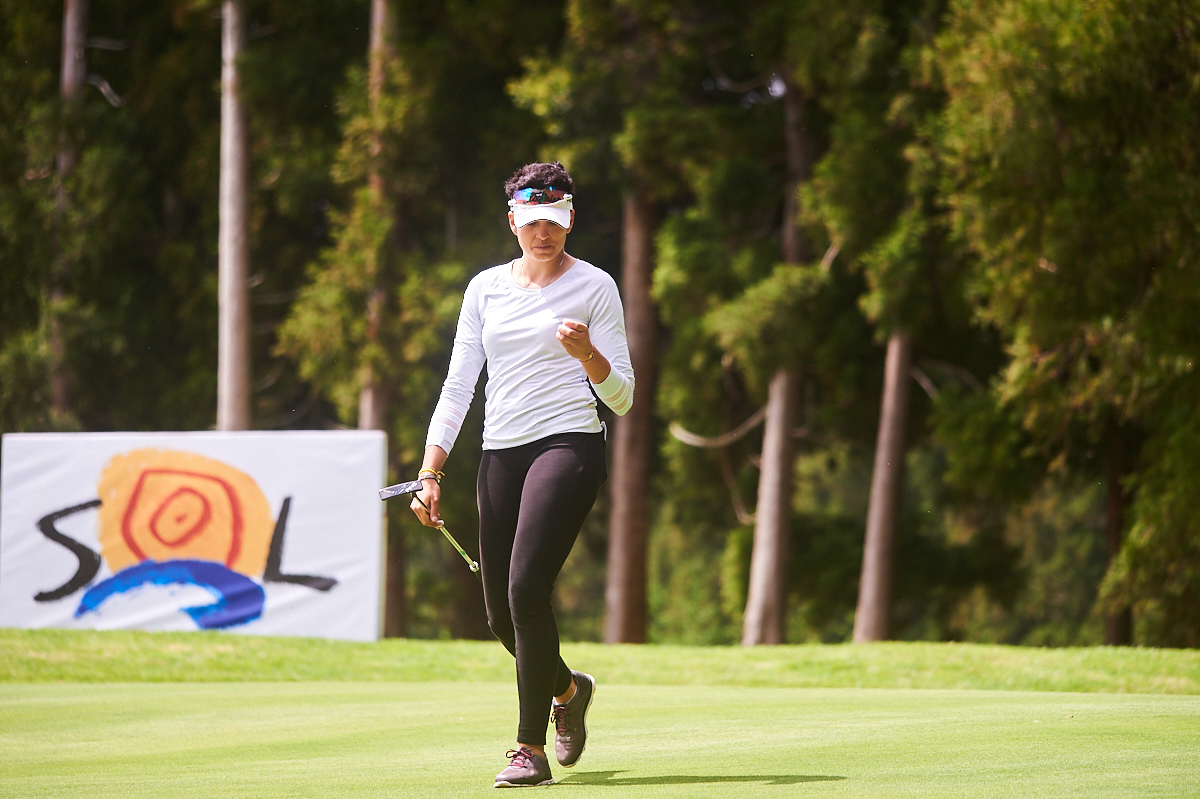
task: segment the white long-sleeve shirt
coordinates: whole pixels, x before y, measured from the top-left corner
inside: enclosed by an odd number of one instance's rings
[[[578,259],[565,273],[545,288],[521,288],[512,278],[512,262],[492,267],[478,274],[467,287],[460,313],[448,373],[428,429],[426,445],[437,445],[450,453],[472,400],[480,371],[486,362],[487,372],[483,449],[512,448],[557,433],[602,431],[596,408],[596,396],[620,416],[629,410],[633,403],[634,377],[627,345],[622,306],[616,283],[606,272]],[[592,344],[612,365],[608,378],[590,387],[582,363],[568,354],[555,335],[564,318],[587,323]]]

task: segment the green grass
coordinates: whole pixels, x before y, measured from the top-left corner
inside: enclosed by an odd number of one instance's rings
[[[596,797],[1188,796],[1200,795],[1200,652],[1125,649],[1043,650],[961,645],[907,644],[741,648],[620,647],[574,644],[563,647],[568,662],[596,673],[601,685],[589,720],[592,740],[579,768],[555,770],[557,796]],[[511,660],[496,643],[393,641],[362,645],[298,639],[256,639],[214,634],[161,634],[0,630],[0,797],[421,797],[488,796],[517,722]]]
[[[887,643],[867,645],[809,645],[766,647],[609,646],[590,644],[564,644],[564,657],[571,663],[585,663],[611,683],[629,685],[709,685],[812,688],[821,687],[955,689],[1179,694],[1200,695],[1200,651],[1129,648],[1046,649],[962,644]],[[258,638],[209,633],[159,633],[0,629],[0,682],[223,681],[509,681],[513,675],[512,659],[496,642],[395,640],[361,644],[314,639]]]
[[[996,692],[601,685],[591,717],[592,741],[578,768],[555,770],[559,794],[571,797],[714,796],[1173,796],[1194,795],[1200,780],[1195,737],[1200,725],[1200,697]],[[487,796],[514,722],[515,691],[499,683],[308,683],[1,685],[0,795],[28,797],[266,797]]]

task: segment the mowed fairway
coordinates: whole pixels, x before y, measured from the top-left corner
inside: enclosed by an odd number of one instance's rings
[[[567,797],[663,796],[846,797],[937,796],[1191,796],[1200,794],[1200,696],[995,691],[615,685],[601,682],[592,714],[589,748],[576,769],[554,768],[558,785],[537,790]],[[437,797],[495,795],[491,783],[515,725],[515,690],[505,682],[267,682],[11,683],[0,685],[0,795],[7,797]]]

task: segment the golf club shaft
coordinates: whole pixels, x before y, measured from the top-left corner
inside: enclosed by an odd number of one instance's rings
[[[478,563],[469,556],[446,528],[444,523],[438,526],[442,533],[464,560],[467,564],[471,572],[473,573],[481,580]],[[420,497],[415,495],[418,502],[428,511],[428,506],[422,501]]]
[[[428,507],[417,494],[422,488],[422,481],[418,480],[393,485],[379,490],[380,499],[384,501],[402,495],[413,494],[419,503],[428,511]],[[469,556],[442,523],[439,528],[445,537],[465,561],[471,571],[481,580],[478,563]]]
[[[441,532],[463,558],[468,565],[469,569],[474,573],[478,573],[479,567],[477,563],[472,559],[468,555],[453,537],[443,524],[440,527]]]

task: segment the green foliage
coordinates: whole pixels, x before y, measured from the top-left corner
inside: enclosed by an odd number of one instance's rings
[[[1037,457],[1028,434],[1021,428],[1019,415],[1011,406],[1004,404],[991,392],[966,390],[952,386],[943,390],[936,401],[933,416],[934,438],[947,452],[947,466],[944,478],[949,487],[974,501],[1002,504],[1018,504],[1028,496],[1045,467]]]
[[[1010,360],[996,391],[1019,412],[1034,441],[1062,468],[1120,424],[1145,433],[1144,470],[1124,483],[1136,493],[1130,550],[1107,582],[1110,607],[1132,602],[1156,609],[1142,634],[1148,642],[1196,641],[1180,631],[1200,628],[1193,597],[1200,583],[1200,564],[1194,543],[1200,517],[1172,497],[1176,491],[1161,477],[1179,429],[1188,426],[1196,405],[1189,368],[1197,345],[1195,319],[1200,303],[1193,265],[1200,239],[1195,143],[1199,114],[1200,20],[1193,8],[1151,0],[1053,4],[1008,1],[955,3],[952,23],[937,45],[949,98],[941,142],[954,230],[979,258],[969,286],[981,319],[1002,331]],[[1173,485],[1194,483],[1191,473],[1171,468]],[[1155,539],[1162,561],[1156,563],[1143,543]]]
[[[752,414],[760,402],[712,332],[712,318],[728,300],[769,271],[778,256],[778,243],[761,237],[745,238],[746,231],[769,230],[783,195],[764,190],[777,182],[756,158],[737,150],[693,169],[695,208],[664,220],[657,239],[657,261],[652,292],[668,335],[660,361],[659,414],[695,433],[714,435],[735,427]],[[651,539],[651,640],[697,643],[732,643],[739,638],[749,553],[748,531],[738,522],[729,494],[736,491],[752,509],[756,478],[750,459],[761,439],[756,433],[723,451],[699,450],[670,439],[661,449],[664,469],[659,482],[664,499]],[[739,122],[718,111],[719,122]],[[737,137],[717,138],[742,147]]]
[[[1103,642],[1102,606],[1095,601],[1107,565],[1103,536],[1103,492],[1099,483],[1074,485],[1048,480],[1024,504],[1011,506],[1004,520],[1004,541],[1020,551],[1017,568],[1021,581],[1020,590],[1006,602],[1000,602],[976,589],[956,611],[955,624],[963,640],[1004,642],[1036,646],[1072,646],[1097,645]]]
[[[1158,433],[1147,443],[1142,455],[1148,466],[1130,482],[1137,493],[1133,514],[1135,520],[1122,551],[1105,581],[1104,592],[1109,605],[1132,600],[1138,624],[1138,639],[1162,646],[1200,647],[1200,627],[1196,622],[1197,604],[1200,600],[1200,538],[1192,476],[1200,473],[1195,443],[1200,430],[1195,380],[1184,383]]]
[[[670,422],[707,437],[732,430],[762,406],[767,378],[781,363],[801,363],[805,385],[793,513],[790,635],[796,640],[843,641],[850,629],[886,336],[901,327],[912,334],[923,392],[914,392],[894,620],[901,636],[1070,645],[1096,642],[1102,613],[1133,605],[1140,643],[1200,647],[1200,517],[1192,499],[1199,474],[1200,390],[1195,374],[1200,246],[1200,17],[1192,6],[1167,0],[943,0],[669,3],[662,0],[488,0],[472,4],[398,2],[398,38],[378,107],[369,108],[366,65],[369,10],[366,0],[251,0],[242,85],[250,112],[255,425],[266,428],[353,425],[367,371],[391,391],[391,461],[398,478],[418,460],[466,279],[513,252],[499,187],[516,166],[536,158],[563,160],[580,183],[572,251],[616,274],[623,194],[642,192],[659,214],[653,294],[662,325],[649,594],[654,641],[735,642],[746,589],[760,432],[719,451],[686,446],[664,432]],[[88,72],[104,77],[126,104],[113,108],[91,84],[69,108],[57,97],[62,6],[0,0],[0,430],[208,429],[216,380],[216,206],[219,141],[220,22],[212,0],[91,4],[88,35],[124,41],[124,50],[87,49]],[[482,635],[476,590],[443,544],[390,507],[391,534],[406,538],[412,635]],[[605,551],[603,502],[586,527],[557,597],[567,638],[599,638]],[[799,192],[805,263],[780,265],[785,183],[782,88],[799,98],[814,170]],[[1125,549],[1109,569],[1103,561],[1100,460],[1113,429],[1133,446],[1124,474],[1105,488],[1130,495]],[[469,539],[480,414],[474,410],[459,441],[444,494],[456,534]],[[61,334],[74,401],[68,415],[49,411],[51,330]],[[79,154],[61,182],[55,162],[64,143]]]
[[[39,331],[27,331],[7,336],[0,354],[0,372],[5,378],[0,384],[0,429],[11,431],[55,429],[55,422],[52,418],[45,336]]]
[[[503,259],[512,246],[499,191],[505,177],[532,157],[539,137],[524,114],[512,108],[504,92],[530,46],[536,51],[558,32],[557,4],[532,13],[540,22],[521,29],[512,2],[479,5],[394,3],[397,31],[393,54],[384,60],[382,90],[372,103],[363,47],[338,94],[339,145],[329,175],[347,196],[329,210],[330,242],[306,267],[305,281],[279,330],[277,353],[295,362],[300,376],[334,407],[341,424],[356,424],[362,388],[373,380],[387,395],[391,474],[398,480],[415,472],[423,453],[427,423],[445,373],[464,286],[474,271]],[[407,634],[424,637],[487,636],[477,589],[437,536],[418,526],[402,503],[389,509],[390,534],[407,559]],[[452,476],[443,487],[443,504],[450,524],[460,537],[476,525],[471,476],[479,459],[479,412],[465,423],[447,470]]]
[[[374,108],[369,107],[367,71],[352,67],[339,104],[344,136],[330,175],[352,193],[348,212],[331,211],[332,244],[307,268],[307,281],[278,331],[278,352],[297,361],[300,375],[333,403],[343,423],[355,423],[359,394],[372,376],[392,394],[390,406],[400,409],[398,419],[389,425],[396,465],[410,470],[419,464],[423,438],[416,429],[429,402],[432,366],[444,358],[446,337],[457,314],[464,268],[454,261],[430,266],[414,245],[413,227],[423,218],[410,211],[433,180],[428,93],[400,56],[384,61],[382,91]],[[375,295],[377,289],[385,294],[381,302]],[[368,176],[378,176],[369,186]]]
[[[918,330],[919,349],[943,366],[965,362],[984,369],[1000,361],[994,342],[969,329],[970,318],[961,296],[961,266],[947,254],[929,161],[930,135],[921,128],[940,106],[916,57],[937,25],[938,6],[883,10],[869,4],[831,9],[815,4],[756,6],[747,12],[752,32],[720,56],[728,63],[742,63],[747,46],[774,54],[776,68],[806,100],[803,105],[808,139],[821,149],[810,181],[801,188],[801,218],[813,257],[826,250],[821,264],[780,265],[777,238],[784,191],[781,172],[783,123],[780,105],[758,99],[740,108],[710,108],[717,142],[689,172],[693,197],[690,208],[663,223],[654,295],[670,334],[659,401],[662,414],[708,436],[734,428],[761,403],[768,376],[782,363],[802,363],[807,383],[792,535],[791,640],[845,640],[853,622],[867,495],[883,354],[873,342],[898,324]],[[972,542],[949,541],[942,526],[952,500],[940,490],[941,468],[912,478],[901,531],[897,613],[903,637],[957,637],[950,617],[970,586],[981,585],[1010,596],[1013,553],[989,533]],[[744,596],[749,560],[749,531],[730,518],[729,491],[752,498],[757,476],[750,462],[760,438],[755,433],[720,455],[690,452],[673,443],[664,450],[669,482],[662,526],[664,541],[675,541],[683,513],[695,518],[687,527],[689,549],[673,543],[664,561],[675,565],[708,540],[724,538],[724,547],[709,545],[710,578],[690,582],[718,586],[726,617],[736,626]],[[909,440],[922,441],[922,416],[932,409],[918,398]],[[821,23],[805,26],[799,21],[817,14]],[[918,502],[932,506],[919,514],[910,506]],[[678,627],[673,640],[690,640]]]
[[[811,354],[818,332],[796,323],[798,319],[813,316],[808,310],[819,304],[819,293],[826,280],[826,274],[819,266],[807,267],[780,263],[772,272],[770,276],[746,289],[740,296],[714,309],[706,318],[707,328],[726,351],[730,352],[749,369],[760,368],[764,362],[772,366]],[[760,375],[760,381],[764,383],[769,375]]]
[[[1014,359],[1006,377],[1008,394],[1029,397],[1028,426],[1058,432],[1067,413],[1097,422],[1113,407],[1128,417],[1154,400],[1155,390],[1178,373],[1176,366],[1188,343],[1190,325],[1178,325],[1196,300],[1177,283],[1195,245],[1190,136],[1196,111],[1188,81],[1172,82],[1192,55],[1174,33],[1176,24],[1188,24],[1174,5],[1107,3],[1090,8],[1052,7],[1015,2],[984,7],[964,6],[941,45],[952,101],[947,110],[946,159],[955,180],[951,195],[957,228],[983,260],[972,285],[985,319],[1007,331]],[[1000,11],[1007,23],[997,26],[991,17]],[[988,29],[980,31],[981,14],[988,15]]]
[[[388,389],[395,416],[389,425],[393,461],[404,473],[419,465],[424,443],[423,420],[437,386],[433,372],[444,360],[461,299],[465,269],[458,262],[429,263],[425,255],[413,249],[411,225],[421,218],[409,211],[432,181],[428,97],[401,58],[385,62],[383,89],[376,109],[368,108],[366,72],[358,68],[350,70],[349,85],[340,103],[345,136],[331,174],[341,185],[356,186],[348,213],[331,212],[333,242],[308,269],[308,283],[300,292],[287,320],[279,328],[279,352],[298,361],[300,375],[332,401],[344,423],[355,423],[360,393],[370,376]],[[377,288],[386,294],[378,308],[371,308]],[[369,175],[381,175],[378,183],[366,185]]]
[[[509,90],[517,104],[534,112],[542,121],[550,140],[545,157],[555,157],[585,181],[635,182],[652,200],[669,199],[685,188],[682,172],[691,156],[706,140],[708,118],[690,103],[686,85],[694,79],[700,58],[695,46],[696,25],[670,3],[659,0],[631,3],[602,0],[571,0],[567,3],[565,45],[556,57],[537,56],[526,59],[524,76],[510,83]]]
[[[36,328],[50,255],[41,206],[53,169],[52,152],[45,152],[47,142],[46,119],[54,114],[50,102],[57,87],[58,17],[61,11],[47,4],[33,6],[8,0],[0,5],[0,49],[4,54],[0,61],[0,264],[0,333],[7,343],[8,336]],[[16,344],[19,349],[28,349],[28,344]]]
[[[0,169],[0,255],[3,278],[0,349],[31,365],[12,395],[22,408],[4,412],[5,430],[71,426],[86,429],[206,429],[213,423],[216,376],[216,211],[219,109],[220,27],[211,3],[91,4],[88,35],[117,41],[121,50],[87,49],[88,72],[105,78],[125,103],[116,109],[91,85],[84,85],[78,104],[64,110],[57,99],[62,4],[6,4],[2,9]],[[344,70],[353,43],[353,9],[366,10],[364,3],[262,3],[251,3],[246,86],[252,108],[252,224],[255,318],[260,330],[251,345],[259,384],[253,407],[260,427],[285,426],[306,415],[302,403],[314,413],[307,423],[321,426],[323,417],[287,365],[271,359],[273,318],[295,288],[305,262],[324,241],[322,222],[331,147],[331,89]],[[45,396],[47,333],[52,317],[64,332],[66,370],[73,388],[72,420],[52,420],[37,405]],[[67,204],[58,211],[55,159],[61,140],[74,144],[78,161],[63,183]],[[52,276],[60,275],[63,299],[50,301]]]

